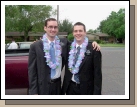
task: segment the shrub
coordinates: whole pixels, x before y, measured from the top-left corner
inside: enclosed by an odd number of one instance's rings
[[[72,33],[67,36],[67,37],[69,41],[73,41],[74,37]]]
[[[99,45],[101,42],[101,40],[95,40]]]
[[[101,44],[106,44],[106,42],[105,41],[101,41]]]

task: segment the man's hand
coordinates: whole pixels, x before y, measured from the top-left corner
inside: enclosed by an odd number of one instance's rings
[[[96,51],[100,51],[100,45],[97,45],[99,44],[95,41],[93,41],[92,46],[93,46],[93,50],[96,49]]]

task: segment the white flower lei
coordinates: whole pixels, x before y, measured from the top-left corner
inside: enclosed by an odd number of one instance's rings
[[[46,59],[47,64],[51,69],[55,69],[59,66],[61,58],[61,50],[60,41],[58,37],[56,35],[55,38],[55,45],[56,51],[55,58],[56,60],[54,64],[51,60],[51,57],[49,53],[50,48],[48,44],[48,40],[46,36],[46,34],[44,34],[42,39],[43,43],[44,49],[43,49],[45,53],[45,56],[44,56]]]
[[[71,48],[70,52],[69,53],[68,66],[70,71],[74,74],[78,73],[80,64],[82,63],[82,59],[84,59],[87,45],[88,45],[88,39],[89,38],[85,37],[84,42],[82,44],[82,48],[80,50],[80,56],[79,54],[78,59],[75,65],[76,66],[73,66],[75,57],[76,50],[75,46],[76,48],[76,42],[75,38],[74,41],[72,43],[70,48]]]

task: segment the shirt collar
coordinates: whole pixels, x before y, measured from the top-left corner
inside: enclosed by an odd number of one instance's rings
[[[46,37],[48,40],[49,45],[51,42],[53,42],[55,45],[55,39],[54,41],[51,41]]]
[[[82,43],[81,45],[78,45],[76,42],[76,48],[79,46],[80,46],[81,49],[82,47]]]

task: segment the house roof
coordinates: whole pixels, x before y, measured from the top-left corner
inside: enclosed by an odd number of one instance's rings
[[[94,33],[94,35],[96,35],[100,37],[108,37],[109,35],[105,33]]]
[[[68,35],[68,32],[58,32],[57,36],[58,35]]]
[[[23,36],[25,34],[22,32],[7,32],[6,31],[5,36]]]
[[[24,36],[24,32],[7,32],[6,31],[5,36]],[[39,32],[35,33],[33,32],[29,32],[28,36],[41,36],[46,32]],[[66,32],[58,32],[57,36],[58,35],[63,36],[67,36],[69,34]]]

